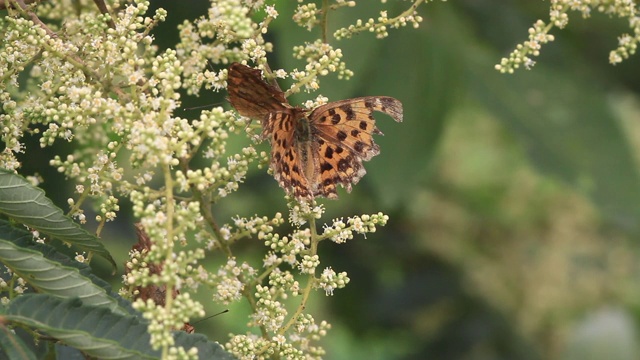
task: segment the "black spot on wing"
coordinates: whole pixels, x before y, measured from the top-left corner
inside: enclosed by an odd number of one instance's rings
[[[347,134],[346,133],[342,131],[338,131],[336,135],[336,136],[339,141],[343,141],[347,138]]]
[[[330,171],[334,168],[333,167],[330,163],[326,162],[325,162],[321,164],[321,171],[323,172]]]
[[[346,171],[349,167],[350,156],[345,158],[341,159],[338,164],[338,170],[342,172]]]
[[[288,159],[289,161],[293,161],[294,160],[294,156],[292,151],[290,150],[288,150],[285,155]]]
[[[329,159],[333,158],[333,154],[334,152],[332,148],[331,147],[327,147],[325,151],[324,157],[328,159]]]
[[[375,106],[375,101],[371,98],[369,98],[365,100],[365,107],[367,107],[369,109],[373,110]]]
[[[378,99],[381,102],[383,110],[386,110],[386,108],[393,107],[397,106],[396,105],[397,100],[394,99],[389,97],[382,97]]]
[[[355,114],[353,110],[352,106],[347,104],[348,105],[343,105],[339,108],[345,113],[346,117],[346,120],[352,120],[355,118]]]

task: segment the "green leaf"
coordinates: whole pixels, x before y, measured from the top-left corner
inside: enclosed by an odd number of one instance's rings
[[[26,280],[29,285],[40,292],[66,298],[73,297],[79,297],[84,303],[89,305],[104,306],[112,311],[125,314],[127,310],[120,308],[117,300],[107,294],[106,290],[93,282],[76,268],[62,265],[61,263],[45,258],[40,251],[19,246],[10,241],[0,238],[0,261],[19,276]]]
[[[79,272],[82,283],[76,284],[78,287],[69,292],[65,291],[54,284],[38,288],[37,282],[47,281],[44,279],[38,279],[31,281],[36,275],[31,273],[26,274],[19,269],[12,269],[26,280],[30,284],[41,291],[47,291],[47,288],[51,287],[60,290],[52,294],[63,297],[83,296],[81,294],[88,294],[96,292],[100,292],[100,297],[104,295],[99,290],[103,289],[106,295],[114,299],[119,305],[119,309],[113,311],[124,312],[132,314],[137,313],[131,306],[130,302],[113,292],[111,285],[93,274],[91,267],[84,263],[81,263],[59,252],[53,247],[49,245],[34,242],[31,233],[23,229],[18,229],[12,226],[6,221],[0,219],[0,239],[11,241],[16,247],[27,250],[35,251],[41,254],[48,262],[52,262],[59,265],[58,271],[63,278],[64,274],[74,268]],[[105,300],[93,299],[89,303],[95,302],[99,304]],[[0,259],[4,256],[0,252]],[[29,267],[27,272],[33,268]],[[4,264],[10,267],[12,267],[8,264]],[[93,285],[89,284],[89,280]]]
[[[6,357],[6,358],[14,360],[36,360],[37,358],[33,351],[22,341],[12,329],[6,326],[6,324],[2,324],[0,327],[0,348]],[[0,356],[4,355],[0,351]]]
[[[60,343],[55,343],[55,351],[56,359],[65,360],[87,360],[81,351],[72,347],[64,345]]]
[[[84,304],[78,299],[62,299],[44,294],[26,294],[16,298],[10,305],[5,319],[38,329],[74,348],[78,349],[91,356],[102,359],[155,359],[159,357],[160,352],[151,348],[147,325],[136,316],[115,314],[104,307],[91,306]],[[198,348],[198,354],[201,359],[228,360],[234,358],[222,349],[219,344],[209,341],[204,336],[175,332],[176,345],[187,349],[194,346]]]
[[[31,185],[25,178],[5,169],[0,169],[0,212],[43,233],[73,245],[84,251],[92,252],[103,257],[109,261],[115,269],[117,267],[115,261],[97,237],[83,229],[70,218],[64,215],[62,210],[54,205],[52,201],[45,196],[44,191]]]
[[[114,314],[108,308],[85,305],[80,299],[62,299],[46,294],[25,294],[14,299],[10,305],[5,319],[40,330],[57,339],[86,353],[91,356],[102,359],[153,359],[159,357],[159,351],[155,351],[149,346],[150,337],[147,331],[147,325],[140,322],[135,316]]]
[[[198,348],[198,354],[200,359],[227,360],[232,360],[236,359],[234,356],[224,350],[218,343],[210,341],[207,337],[201,334],[188,334],[182,331],[173,332],[176,344],[186,349],[193,347]]]

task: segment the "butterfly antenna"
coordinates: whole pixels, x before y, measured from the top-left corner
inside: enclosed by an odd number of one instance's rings
[[[216,106],[220,106],[224,103],[220,102],[216,102],[218,103],[214,103],[206,105],[199,106],[186,108],[183,108],[184,111],[189,111],[202,109],[207,108],[212,108]]]
[[[197,324],[201,322],[209,319],[216,316],[229,312],[229,310],[227,309],[220,312],[202,319],[199,320],[193,323],[193,325]]]
[[[282,92],[282,90],[279,85],[268,63],[265,62],[264,66],[265,72],[269,74],[268,80],[269,84],[275,87],[276,88],[281,92]]]

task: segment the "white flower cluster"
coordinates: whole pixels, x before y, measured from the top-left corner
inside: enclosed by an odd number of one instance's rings
[[[322,205],[318,205],[315,201],[311,202],[299,202],[289,197],[288,207],[290,211],[289,214],[289,222],[298,227],[306,224],[309,220],[314,219],[320,219],[324,212],[324,208]]]
[[[310,30],[314,27],[320,24],[318,17],[324,11],[335,10],[341,7],[356,7],[356,1],[336,0],[334,4],[331,5],[327,8],[322,9],[318,9],[316,3],[309,3],[299,4],[296,9],[292,18],[299,26],[304,27],[308,30]]]
[[[324,269],[320,277],[318,285],[321,288],[325,290],[326,295],[332,296],[335,289],[340,289],[345,287],[350,280],[347,276],[346,272],[337,273],[331,268],[329,267]]]
[[[389,35],[388,30],[389,28],[396,29],[407,26],[409,24],[414,28],[418,28],[423,19],[417,12],[417,6],[425,0],[419,0],[414,2],[410,8],[394,18],[389,18],[386,10],[380,11],[380,16],[376,19],[370,18],[366,21],[358,19],[355,24],[350,25],[347,27],[339,29],[334,32],[334,37],[339,40],[346,38],[351,38],[352,36],[361,32],[370,32],[376,34],[376,38],[381,39],[386,37]]]
[[[214,301],[224,304],[228,304],[240,300],[245,290],[246,284],[254,280],[256,275],[256,270],[247,263],[245,262],[238,264],[235,258],[230,258],[224,266],[218,269],[217,273],[213,275],[210,282],[215,288],[216,292],[213,296]]]
[[[327,238],[336,243],[342,243],[353,238],[353,233],[363,234],[375,232],[376,230],[376,226],[385,226],[388,220],[388,216],[378,212],[377,214],[357,216],[352,217],[347,219],[346,223],[341,219],[335,219],[331,225],[325,224],[324,230],[322,236],[323,239]]]
[[[137,300],[133,303],[133,307],[143,313],[143,317],[149,321],[149,332],[151,336],[151,343],[154,349],[158,349],[164,347],[172,347],[172,351],[182,353],[189,356],[182,359],[198,359],[197,350],[192,349],[186,350],[179,347],[173,347],[174,339],[170,329],[180,329],[185,325],[183,320],[192,317],[203,317],[205,314],[204,310],[199,302],[193,300],[188,293],[181,293],[176,295],[175,299],[175,305],[170,308],[157,305],[151,298],[146,301]]]
[[[293,70],[290,75],[296,81],[286,93],[294,93],[299,92],[302,87],[307,91],[314,91],[319,89],[319,81],[318,76],[325,76],[331,73],[338,72],[338,79],[349,79],[354,73],[350,70],[346,69],[346,64],[341,60],[343,55],[341,49],[335,49],[327,43],[317,39],[315,42],[306,44],[302,46],[294,46],[294,57],[298,59],[304,59],[307,63],[303,71]]]
[[[12,298],[18,295],[22,294],[29,289],[27,282],[22,278],[16,275],[9,267],[3,266],[5,277],[10,280],[8,284],[3,278],[0,278],[0,304],[4,305],[8,305]]]
[[[521,44],[517,45],[515,50],[507,58],[503,58],[494,68],[503,73],[512,73],[521,66],[530,69],[536,64],[532,57],[539,56],[542,45],[554,40],[554,36],[549,33],[553,27],[562,29],[568,25],[569,19],[569,11],[579,12],[584,19],[590,17],[593,10],[609,15],[627,19],[633,35],[623,34],[618,39],[618,48],[610,52],[609,59],[610,63],[616,65],[634,54],[640,41],[640,20],[636,3],[632,0],[550,0],[549,23],[539,20],[528,30],[528,40]]]
[[[272,51],[273,45],[265,41],[263,35],[268,31],[268,26],[273,19],[277,18],[278,14],[274,6],[264,6],[264,1],[228,0],[215,1],[206,18],[201,18],[194,22],[185,21],[179,28],[181,40],[177,47],[178,56],[184,67],[184,85],[190,94],[198,94],[202,86],[219,90],[225,88],[226,69],[218,71],[210,71],[210,64],[228,64],[232,61],[237,61],[249,59],[258,64],[266,64],[266,54]],[[264,8],[266,16],[262,22],[257,22],[252,19],[251,13],[256,10]]]

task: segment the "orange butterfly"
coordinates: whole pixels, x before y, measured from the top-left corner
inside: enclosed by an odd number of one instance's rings
[[[403,110],[401,102],[391,97],[364,97],[332,102],[318,107],[312,110],[291,106],[280,89],[267,83],[262,79],[261,71],[238,63],[234,63],[229,67],[227,83],[230,102],[240,115],[260,120],[263,128],[262,137],[269,138],[271,145],[271,161],[270,166],[279,185],[299,200],[310,199],[319,196],[333,199],[337,198],[336,184],[340,184],[349,191],[366,173],[362,163],[369,160],[380,152],[379,146],[374,143],[372,134],[383,134],[376,126],[372,115],[374,111],[386,113],[398,122],[402,122]]]

